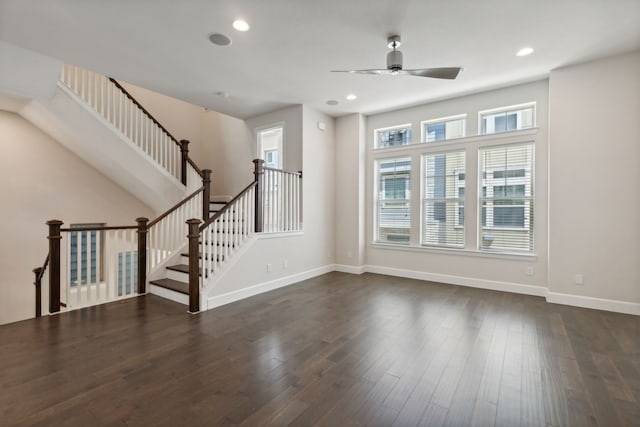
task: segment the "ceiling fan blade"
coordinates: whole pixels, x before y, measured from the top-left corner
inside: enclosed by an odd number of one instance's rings
[[[400,71],[400,74],[410,75],[424,77],[443,79],[455,79],[458,75],[462,68],[458,67],[445,67],[443,68],[432,68],[424,69],[404,70]]]
[[[388,69],[370,69],[366,70],[333,70],[330,72],[339,72],[355,74],[363,74],[384,75],[391,75],[392,71]]]

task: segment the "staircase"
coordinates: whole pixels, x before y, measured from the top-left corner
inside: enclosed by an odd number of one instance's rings
[[[59,312],[62,307],[69,310],[136,296],[150,292],[187,305],[192,314],[201,310],[201,293],[205,297],[228,267],[232,259],[237,259],[255,238],[256,233],[281,233],[301,231],[301,172],[290,172],[264,167],[264,160],[254,159],[254,181],[231,200],[210,197],[211,171],[199,168],[189,156],[188,141],[176,139],[115,80],[65,64],[59,85],[65,105],[78,105],[100,119],[106,131],[114,132],[124,144],[119,149],[123,153],[128,150],[161,172],[184,195],[180,201],[153,220],[138,217],[135,224],[119,226],[94,226],[80,230],[64,227],[64,222],[56,219],[49,221],[49,250],[43,266],[35,269],[36,301],[36,314]],[[94,153],[78,140],[69,149],[82,151],[87,159],[101,163],[106,176],[115,171],[100,153]],[[128,181],[139,180],[138,190],[141,194],[148,191],[144,177],[136,176],[138,169],[132,166],[126,173]],[[161,200],[156,206],[166,206],[173,201]],[[160,187],[154,198],[165,191]]]
[[[188,304],[189,292],[189,253],[187,249],[180,253],[178,260],[179,263],[173,264],[166,267],[166,277],[150,281],[150,292],[163,296],[179,303]],[[209,212],[210,216],[214,216],[224,208],[228,202],[223,199],[219,199],[213,197],[209,204]],[[198,251],[198,260],[202,259],[202,252]],[[224,261],[224,256],[220,255],[219,261]],[[201,271],[201,261],[198,264],[198,270]],[[231,230],[231,235],[235,230]],[[202,243],[201,238],[199,243]]]

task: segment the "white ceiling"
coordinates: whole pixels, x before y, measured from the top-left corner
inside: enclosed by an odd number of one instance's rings
[[[307,104],[334,116],[358,111],[367,114],[544,77],[554,68],[640,48],[640,0],[214,0],[0,0],[0,39],[156,91],[244,119],[291,104]],[[384,76],[329,73],[331,69],[385,68],[386,37],[394,32],[402,35],[405,68],[460,66],[465,70],[454,82],[407,76]],[[207,37],[214,32],[224,33],[234,40],[229,47],[214,46]],[[236,17],[244,17],[252,27],[246,34],[235,31],[230,24]],[[536,49],[529,57],[515,57],[515,52],[526,45]],[[344,99],[349,92],[359,95],[355,102]],[[326,100],[339,100],[338,106],[327,106]],[[229,98],[219,97],[216,92],[229,92]]]

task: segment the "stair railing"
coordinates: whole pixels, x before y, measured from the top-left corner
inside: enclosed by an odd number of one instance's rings
[[[35,317],[41,317],[42,313],[42,289],[43,279],[45,282],[44,290],[48,291],[48,282],[45,274],[49,261],[49,257],[48,253],[42,266],[36,268],[32,270],[35,275],[34,285],[35,287]]]
[[[297,231],[301,230],[301,172],[294,173],[272,168],[265,168],[263,159],[254,159],[254,180],[212,217],[202,223],[198,218],[192,218],[187,221],[189,228],[188,238],[189,242],[189,312],[199,312],[199,294],[207,279],[214,276],[220,269],[223,263],[237,251],[247,239],[251,238],[255,233],[266,232],[272,233]]]
[[[203,179],[202,172],[188,156],[188,141],[179,141],[163,126],[119,83],[115,79],[81,68],[66,64],[63,68],[60,79],[63,84],[120,132],[124,136],[161,167],[183,184],[187,186],[189,170],[186,165],[190,165]]]

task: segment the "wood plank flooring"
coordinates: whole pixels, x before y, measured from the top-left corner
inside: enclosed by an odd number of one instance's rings
[[[152,295],[64,314],[0,326],[0,425],[5,426],[119,426],[454,426],[640,426],[640,317],[548,304],[541,298],[370,274],[356,275],[333,273],[197,315],[187,315],[185,307]]]

